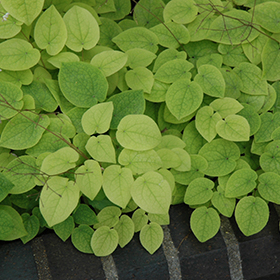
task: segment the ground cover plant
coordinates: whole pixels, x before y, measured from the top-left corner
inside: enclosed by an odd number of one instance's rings
[[[24,244],[47,228],[52,229],[64,241],[70,237],[73,244],[81,252],[104,256],[111,254],[118,246],[123,247],[129,243],[135,232],[139,232],[140,242],[151,255],[161,246],[163,238],[162,225],[169,225],[169,207],[184,202],[194,209],[190,221],[190,227],[199,241],[204,242],[216,235],[220,226],[220,214],[229,217],[234,216],[241,231],[248,237],[264,229],[269,217],[268,203],[280,204],[280,114],[279,109],[280,81],[280,3],[273,1],[251,0],[222,1],[218,0],[141,0],[132,8],[130,0],[1,0],[0,49],[0,240],[21,239]]]

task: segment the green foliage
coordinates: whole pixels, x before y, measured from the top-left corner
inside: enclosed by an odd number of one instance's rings
[[[0,240],[21,239],[25,244],[46,228],[52,229],[64,241],[70,237],[74,246],[82,252],[106,257],[118,247],[125,247],[137,232],[144,248],[152,255],[159,248],[163,240],[162,226],[170,223],[169,207],[183,202],[194,208],[189,225],[199,241],[204,242],[215,236],[220,226],[219,214],[230,218],[233,214],[241,231],[247,236],[257,233],[265,227],[269,217],[268,203],[280,203],[280,114],[279,110],[280,82],[280,31],[278,10],[280,5],[277,1],[258,2],[248,1],[168,0],[139,0],[131,12],[131,0],[54,1],[32,0],[2,0],[0,6],[1,17],[0,26]]]

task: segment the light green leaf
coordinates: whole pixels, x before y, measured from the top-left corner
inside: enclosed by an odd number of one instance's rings
[[[146,225],[141,229],[140,234],[140,241],[143,247],[151,254],[152,254],[158,250],[161,245],[163,241],[163,231],[160,225],[154,222],[149,223],[151,224]]]
[[[13,17],[29,26],[40,13],[42,10],[44,2],[44,0],[12,0],[14,1],[6,0],[2,0],[1,3],[3,6]]]
[[[216,235],[219,230],[220,226],[220,219],[218,214],[216,210],[212,208],[206,208],[205,206],[201,206],[203,207],[196,208],[193,212],[190,219],[190,223],[191,229],[195,235],[197,239],[201,242],[204,242],[210,239]]]
[[[104,0],[95,0],[96,4],[95,3],[94,7],[97,12],[97,13],[101,14],[111,12],[115,12],[116,10],[115,3],[114,5],[114,0],[108,0],[105,5],[103,1]]]
[[[165,83],[172,83],[176,81],[176,80],[183,79],[189,80],[191,77],[191,73],[187,71],[189,71],[192,67],[193,69],[193,64],[187,61],[188,60],[179,59],[175,59],[165,63],[161,66],[159,68],[155,74],[155,79]]]
[[[79,158],[79,154],[73,149],[69,147],[63,147],[57,151],[48,155],[43,161],[41,167],[41,171],[46,174],[50,175],[54,175],[58,174],[63,173],[68,170],[74,168],[76,165],[75,161],[76,162]]]
[[[274,172],[280,175],[280,153],[279,148],[280,144],[280,140],[275,140],[267,145],[264,150],[264,152],[261,156],[260,159],[260,165],[265,172]]]
[[[80,204],[75,210],[72,215],[73,219],[74,217],[74,222],[77,224],[83,224],[90,225],[90,226],[98,222],[97,216],[96,215],[94,211],[86,204]]]
[[[75,54],[71,52],[62,52],[58,54],[49,58],[48,61],[50,63],[54,66],[58,68],[61,68],[63,62],[76,62],[80,61],[79,57]]]
[[[258,179],[259,181],[258,190],[260,194],[265,200],[270,201],[277,204],[280,204],[280,176],[277,174],[273,172],[266,172],[262,174],[261,174]]]
[[[242,82],[238,75],[230,68],[229,69],[225,68],[221,68],[220,70],[222,74],[225,81],[226,86],[225,89],[225,97],[229,97],[234,99],[238,99],[239,98],[241,94],[240,90],[242,87]]]
[[[78,168],[75,173],[76,177],[76,183],[82,193],[87,196],[90,200],[94,200],[94,199],[100,190],[103,182],[102,174],[100,165],[96,161],[92,160],[86,160],[83,165]]]
[[[97,257],[102,257],[110,255],[117,248],[119,240],[119,237],[117,231],[106,226],[102,226],[95,231],[91,239],[91,247],[94,253]]]
[[[4,70],[0,71],[0,81],[13,83],[15,85],[19,87],[21,87],[22,84],[26,85],[30,84],[33,80],[33,74],[30,69],[26,69],[28,70],[18,71],[14,71]]]
[[[218,50],[223,56],[223,64],[228,65],[226,66],[235,67],[240,65],[238,64],[245,62],[249,62],[247,58],[244,53],[243,49],[242,49],[241,45],[236,46],[234,45],[229,45],[219,44],[218,49]]]
[[[245,236],[249,236],[259,232],[265,227],[268,221],[269,217],[269,209],[267,204],[264,200],[259,197],[248,196],[241,199],[237,204],[235,212],[235,218],[238,225],[240,229]]]
[[[179,156],[173,151],[170,149],[165,148],[157,150],[157,154],[158,154],[162,162],[162,167],[167,169],[172,168],[178,167],[182,162]]]
[[[206,203],[207,202],[212,198],[213,194],[212,188],[213,189],[215,184],[212,180],[205,178],[196,178],[191,182],[187,188],[184,198],[184,203],[191,205],[202,204]]]
[[[108,18],[100,17],[102,18],[99,18],[102,24],[100,26],[100,38],[97,45],[104,46],[115,49],[116,48],[116,44],[112,41],[112,38],[116,37],[118,35],[122,32],[122,30],[118,24],[113,20]]]
[[[108,88],[108,84],[106,79],[100,70],[94,66],[90,64],[82,62],[69,62],[67,63],[62,63],[58,77],[59,85],[62,92],[66,99],[76,106],[85,108],[89,108],[96,104],[105,100],[107,93]]]
[[[148,219],[152,222],[154,222],[160,225],[169,225],[170,221],[169,213],[163,214],[153,214],[149,213],[148,215]]]
[[[97,43],[100,37],[99,25],[93,15],[87,10],[76,5],[67,11],[63,18],[66,26],[68,35],[66,43],[67,47],[76,52],[80,52],[83,49],[88,50],[94,47]]]
[[[153,60],[157,57],[153,52],[143,49],[139,48],[135,48],[127,51],[126,52],[127,56],[128,55],[127,65],[131,68],[133,69],[137,67],[146,67],[151,64]]]
[[[197,110],[201,104],[203,99],[203,93],[202,89],[199,84],[195,82],[191,82],[190,80],[176,80],[168,89],[166,95],[166,104],[171,113],[179,120],[189,115]]]
[[[72,212],[76,207],[78,203],[79,199],[79,190],[76,186],[74,182],[62,177],[55,176],[50,178],[44,186],[41,192],[39,205],[40,211],[48,224],[50,228],[51,227],[62,222],[67,219]]]
[[[125,53],[118,51],[110,50],[112,51],[104,51],[98,54],[93,57],[90,63],[96,67],[101,70],[105,77],[107,77],[115,73],[121,69],[122,68],[123,68],[127,61],[128,57],[129,56]]]
[[[245,107],[242,105],[236,100],[232,98],[226,97],[220,99],[216,99],[208,105],[211,106],[214,110],[214,111],[218,112],[222,118],[226,118],[229,115],[235,114],[242,110]]]
[[[8,167],[6,166],[17,157],[16,155],[8,152],[9,151],[7,148],[7,153],[5,148],[0,148],[1,151],[0,156],[0,172],[1,172]]]
[[[179,46],[183,44],[187,44],[190,40],[190,35],[188,30],[184,25],[173,22],[169,22],[165,24],[161,23],[151,28],[150,30],[156,34],[158,38],[159,42],[160,45],[165,47],[167,48],[171,48],[175,49],[179,47]]]
[[[135,151],[127,149],[123,149],[119,155],[119,156],[118,160],[120,164],[125,166],[131,170],[134,174],[141,174],[152,170],[156,170],[162,167],[163,165],[162,161],[159,155],[154,150],[140,151]]]
[[[104,13],[103,16],[106,17],[110,18],[114,20],[118,20],[122,19],[127,15],[130,13],[131,9],[131,2],[128,0],[114,0],[115,10],[116,11],[112,12]]]
[[[27,213],[25,213],[21,215],[23,222],[25,228],[28,233],[28,234],[20,238],[24,245],[25,244],[31,240],[38,234],[40,227],[40,223],[38,218],[34,215],[31,216]]]
[[[241,89],[241,91],[247,94],[252,95],[267,95],[268,93],[267,83],[265,79],[262,78],[262,76],[261,69],[255,65],[254,65],[250,63],[244,62],[240,64],[239,65],[239,66],[234,69],[234,72],[239,76],[242,81],[243,85]]]
[[[240,156],[240,151],[238,147],[235,143],[222,139],[216,139],[211,142],[206,144],[200,149],[199,154],[207,160],[208,164],[208,168],[204,171],[206,175],[211,176],[223,176],[228,174],[234,170],[236,166],[236,161]]]
[[[117,232],[119,237],[119,239],[118,243],[120,246],[122,248],[128,244],[130,242],[134,235],[134,228],[135,228],[134,224],[132,220],[129,216],[126,215],[122,215],[119,222],[118,223],[114,228]]]
[[[0,176],[0,202],[4,200],[9,193],[10,191],[14,186],[14,185],[9,179],[5,177],[1,171]],[[2,162],[1,163],[2,165]]]
[[[48,128],[50,131],[55,132],[58,134],[60,134],[65,137],[69,138],[73,138],[76,134],[76,130],[70,119],[67,115],[58,113],[56,114],[50,115],[50,124]]]
[[[51,5],[40,17],[36,23],[34,31],[34,37],[35,41],[39,48],[45,49],[49,55],[57,55],[63,48],[66,42],[67,38],[67,30],[64,21],[59,13],[56,9],[54,5]]]
[[[277,94],[274,88],[274,87],[269,84],[267,84],[268,88],[268,95],[265,96],[265,100],[264,103],[262,107],[258,112],[260,114],[262,114],[270,110],[275,105],[277,98]]]
[[[22,98],[23,98],[23,94],[20,88],[13,84],[8,82],[0,82],[0,119],[7,119],[11,118],[17,114],[19,110],[21,110],[24,104]],[[9,106],[6,106],[8,102]]]
[[[28,233],[25,229],[22,218],[16,210],[10,206],[2,205],[0,205],[0,240],[7,241],[9,241],[17,239],[27,235]]]
[[[225,196],[228,198],[240,197],[241,196],[246,195],[252,191],[253,191],[256,186],[256,182],[255,182],[258,177],[256,172],[255,171],[251,169],[246,168],[244,169],[240,169],[234,172],[229,178],[227,182],[225,192]]]
[[[59,238],[64,242],[70,237],[75,227],[75,225],[74,220],[72,216],[69,216],[67,219],[60,223],[53,226],[54,231]]]
[[[142,48],[152,52],[156,53],[158,49],[157,43],[158,45],[158,39],[156,35],[151,31],[143,27],[135,27],[124,31],[112,39],[112,40],[121,50],[125,52],[131,49],[136,48]]]
[[[235,198],[229,198],[225,197],[224,192],[224,191],[219,185],[217,191],[214,192],[212,198],[211,197],[211,202],[216,209],[223,215],[229,218],[231,217],[233,213],[235,208],[236,200]]]
[[[280,3],[270,1],[263,3],[259,4],[254,7],[254,16],[256,20],[261,26],[262,27],[269,31],[273,33],[280,33],[280,22],[279,13],[278,13],[280,9]]]
[[[16,71],[26,70],[36,65],[39,61],[40,57],[40,53],[38,49],[33,48],[31,44],[25,40],[13,38],[0,43],[0,68],[5,70],[9,70]]]
[[[104,192],[109,200],[122,208],[126,207],[131,198],[130,190],[132,185],[134,181],[133,177],[132,172],[130,169],[126,168],[121,168],[121,166],[117,165],[111,165],[104,170],[103,175],[103,188]]]
[[[211,54],[209,54],[199,58],[196,63],[197,68],[198,68],[202,65],[212,65],[219,69],[221,68],[223,61],[223,56],[219,54],[215,53]]]
[[[19,194],[24,193],[34,188],[36,184],[35,183],[35,178],[39,175],[39,171],[36,165],[36,159],[30,156],[24,155],[17,158],[12,161],[6,166],[4,171],[3,174],[14,186],[9,192],[12,194]],[[8,186],[8,181],[7,183],[7,188]],[[25,175],[28,174],[30,175]]]
[[[135,181],[131,189],[131,193],[132,197],[136,204],[144,210],[151,213],[158,214],[164,214],[168,212],[170,206],[171,200],[171,189],[167,181],[163,177],[163,176],[156,172],[150,171],[139,177]]]
[[[76,248],[77,249],[83,253],[93,254],[93,251],[91,247],[91,239],[93,235],[94,231],[92,228],[87,225],[82,225],[84,224],[80,225],[76,228],[73,231],[71,235],[71,240],[73,244]]]
[[[157,80],[154,80],[154,83],[150,94],[146,93],[144,93],[144,96],[146,100],[152,102],[157,103],[165,101],[165,98],[167,90],[169,87],[169,85],[165,83],[163,83]]]
[[[108,206],[104,208],[98,213],[97,218],[99,222],[100,223],[95,224],[94,227],[95,228],[99,228],[103,226],[113,227],[119,222],[119,218],[121,214],[121,209],[115,206]]]
[[[131,89],[136,90],[142,90],[147,93],[150,93],[154,82],[154,78],[153,74],[149,69],[142,67],[138,67],[131,70],[129,70],[125,75],[125,79],[127,84]]]
[[[141,230],[148,222],[148,217],[145,213],[145,211],[141,209],[137,209],[133,214],[132,216],[132,220],[134,223],[135,227],[134,231],[137,232]]]
[[[170,149],[176,148],[180,148],[184,149],[186,145],[185,142],[178,137],[173,135],[165,135],[163,136],[162,136],[160,144],[156,147],[156,151],[157,150],[165,148]]]
[[[221,120],[217,122],[216,126],[216,130],[219,136],[227,140],[232,141],[247,141],[249,140],[250,132],[250,126],[248,122],[244,117],[237,115],[229,115],[224,119],[226,120]]]
[[[223,76],[219,70],[215,66],[211,65],[203,65],[198,68],[198,74],[195,76],[194,81],[200,85],[204,93],[211,96],[216,97],[224,97],[225,89],[225,82]]]
[[[85,147],[89,154],[97,161],[103,162],[116,163],[115,154],[115,149],[112,143],[111,138],[109,135],[100,135],[96,137],[94,136],[93,136],[89,139]]]
[[[145,115],[126,115],[120,122],[116,133],[117,141],[125,148],[138,151],[143,151],[152,149],[160,143],[161,139],[161,134],[159,129],[156,123],[149,117]]]
[[[8,122],[1,134],[0,146],[16,150],[21,150],[29,148],[37,144],[39,141],[43,133],[50,123],[49,118],[45,115],[38,115],[31,112],[26,111],[21,113],[17,115],[12,119]]]
[[[265,95],[252,95],[246,94],[242,92],[239,97],[238,100],[239,102],[243,104],[245,103],[252,106],[255,110],[257,112],[261,109],[264,103],[265,99]]]
[[[113,107],[113,102],[107,102],[105,103],[100,103],[93,106],[83,114],[81,121],[83,128],[84,131],[89,135],[95,134],[96,132],[100,134],[104,133],[109,130],[113,112],[114,108]]]
[[[184,24],[186,24],[192,22],[195,18],[198,12],[198,9],[193,0],[171,0],[166,6],[163,13],[165,23],[166,22],[173,21],[177,23]]]
[[[181,162],[179,166],[174,167],[175,170],[184,172],[185,171],[189,171],[191,168],[191,159],[189,153],[185,150],[181,148],[173,148],[172,151],[176,153],[179,158],[180,158]]]
[[[217,136],[216,127],[217,122],[221,120],[221,117],[219,113],[214,113],[212,107],[208,106],[204,106],[199,109],[196,114],[195,123],[196,128],[203,137],[209,142],[210,142]],[[220,100],[218,99],[217,99],[215,100]]]
[[[269,38],[263,49],[263,51],[261,57],[262,64],[263,68],[263,75],[267,80],[272,81],[276,81],[280,79],[280,56],[279,43]]]

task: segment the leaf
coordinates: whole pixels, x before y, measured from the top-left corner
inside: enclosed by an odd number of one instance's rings
[[[166,6],[163,14],[165,23],[166,22],[173,21],[177,23],[184,24],[186,24],[192,22],[195,18],[198,12],[198,9],[195,4],[194,1],[190,0],[171,0]]]
[[[168,183],[158,172],[150,171],[139,177],[135,181],[131,189],[131,193],[132,197],[136,204],[144,210],[151,213],[158,214],[164,214],[168,212],[171,201],[171,191],[170,187]]]
[[[14,187],[14,184],[3,175],[3,173],[0,173],[0,202],[4,200],[7,196],[12,188]]]
[[[92,225],[98,222],[97,216],[96,215],[94,211],[86,204],[80,204],[75,210],[72,215],[73,219],[74,217],[74,222],[77,224],[81,224]]]
[[[173,148],[172,151],[180,158],[181,162],[179,166],[174,167],[175,170],[180,171],[189,171],[191,168],[191,161],[189,153],[185,150],[180,148]]]
[[[266,44],[264,46],[263,51],[261,57],[261,59],[263,67],[263,75],[267,80],[272,81],[276,81],[280,79],[280,72],[279,68],[280,64],[280,56],[279,43],[271,39],[268,39]]]
[[[25,244],[31,240],[38,234],[40,227],[40,223],[38,218],[34,215],[31,216],[27,213],[25,213],[21,215],[23,222],[25,228],[28,233],[28,234],[20,238],[24,245]]]
[[[267,83],[265,79],[262,78],[262,76],[261,69],[255,65],[254,65],[250,63],[244,62],[239,64],[239,66],[234,69],[234,72],[239,76],[242,81],[243,85],[243,87],[241,87],[241,91],[247,94],[252,95],[267,95],[268,93]]]
[[[121,50],[125,52],[131,49],[136,48],[140,48],[145,49],[154,53],[156,53],[158,49],[158,39],[156,35],[151,31],[143,27],[135,27],[124,31],[112,39],[112,40]]]
[[[218,49],[218,50],[223,56],[223,64],[224,64],[231,67],[238,67],[240,63],[247,62],[248,64],[248,60],[245,54],[241,45],[236,46],[232,45],[219,44]]]
[[[223,215],[229,218],[231,217],[233,213],[235,208],[236,200],[235,198],[229,198],[225,197],[223,189],[219,186],[218,187],[217,191],[214,192],[212,198],[211,197],[211,202],[216,209]]]
[[[187,80],[176,80],[168,89],[166,95],[166,104],[171,113],[179,120],[189,115],[197,110],[201,104],[203,99],[203,92],[201,88],[198,83]]]
[[[229,115],[224,119],[226,120],[219,120],[216,125],[216,130],[219,136],[227,140],[232,141],[249,141],[250,131],[250,126],[248,122],[244,117],[237,115]]]
[[[96,20],[91,13],[87,10],[78,6],[74,6],[67,11],[63,18],[67,29],[68,38],[67,36],[66,46],[70,49],[76,52],[80,52],[83,49],[88,50],[94,47],[97,43],[100,37],[100,33],[99,26]]]
[[[267,204],[264,200],[259,197],[248,196],[242,198],[237,204],[235,212],[235,218],[238,225],[240,229],[245,236],[249,236],[259,232],[265,227],[268,221],[269,217],[269,209]]]
[[[216,139],[211,142],[206,144],[200,149],[198,154],[202,156],[207,160],[208,164],[208,168],[204,171],[206,175],[211,176],[223,176],[228,174],[234,170],[236,166],[236,161],[240,156],[240,151],[238,147],[235,143],[222,139]]]
[[[154,82],[154,77],[152,72],[146,68],[142,67],[138,67],[131,70],[129,70],[125,75],[125,80],[128,86],[133,90],[142,90],[147,93],[150,93]]]
[[[121,214],[121,211],[119,207],[113,206],[108,206],[104,208],[98,213],[97,218],[99,222],[100,223],[95,224],[94,227],[95,228],[99,228],[103,226],[113,227],[119,222],[119,218]]]
[[[67,219],[60,223],[53,226],[54,231],[59,238],[64,242],[70,237],[75,227],[75,225],[74,220],[72,216],[69,216]]]
[[[178,137],[174,135],[163,135],[160,143],[156,148],[156,150],[163,149],[161,148],[171,149],[176,148],[180,148],[184,149],[186,145],[184,141]]]
[[[154,222],[149,223],[151,224],[146,225],[141,229],[140,234],[140,241],[143,247],[151,254],[158,250],[161,245],[163,241],[163,231],[160,225]]]
[[[191,78],[191,74],[192,73],[188,72],[192,67],[193,69],[193,64],[185,60],[181,59],[175,59],[165,63],[161,66],[159,68],[155,74],[155,79],[165,83],[172,83],[180,79],[186,79],[186,80]]]
[[[198,68],[202,65],[212,65],[219,69],[221,68],[223,61],[223,56],[219,54],[213,53],[214,54],[209,54],[199,58],[196,63],[197,68]]]
[[[280,175],[280,153],[279,148],[280,144],[280,140],[275,140],[267,145],[264,150],[264,152],[261,156],[260,159],[260,165],[265,172],[274,172]]]
[[[21,87],[22,84],[26,85],[30,84],[33,80],[33,74],[30,69],[26,69],[28,70],[18,71],[14,71],[4,70],[0,71],[0,81],[13,83],[15,85],[19,87]]]
[[[62,63],[58,77],[59,85],[62,92],[66,99],[76,106],[84,108],[89,108],[96,104],[105,100],[107,93],[108,88],[108,84],[106,79],[100,70],[94,66],[90,64],[82,62],[69,62],[67,63]]]
[[[81,121],[83,128],[84,131],[89,135],[96,133],[96,132],[100,134],[104,133],[109,130],[113,112],[114,108],[113,107],[113,103],[111,102],[107,102],[105,103],[100,103],[93,106],[84,113],[82,117]]]
[[[161,23],[151,28],[150,30],[156,34],[158,38],[158,43],[162,46],[166,47],[167,48],[172,48],[176,49],[177,48],[181,45],[183,44],[187,44],[190,40],[190,35],[188,30],[183,24],[179,24],[174,22],[169,22],[165,23]]]
[[[62,52],[58,54],[49,58],[47,61],[57,68],[61,68],[63,62],[76,62],[80,61],[79,57],[75,54],[71,52]]]
[[[122,68],[123,68],[126,63],[128,58],[128,54],[118,51],[111,50],[109,51],[104,51],[98,54],[93,57],[90,63],[96,67],[101,70],[105,77],[107,77],[115,73],[121,69]]]
[[[241,94],[240,90],[242,86],[242,82],[238,75],[231,69],[221,68],[220,70],[222,74],[225,81],[226,86],[225,89],[225,97],[229,97],[234,99],[238,99],[241,95]]]
[[[218,112],[223,119],[229,115],[235,114],[242,110],[245,107],[242,105],[236,100],[232,98],[226,97],[220,99],[216,99],[208,105],[211,106],[214,110],[214,111]]]
[[[119,222],[114,228],[117,232],[119,237],[118,245],[119,244],[121,248],[122,248],[128,244],[130,242],[134,235],[134,224],[132,220],[129,216],[125,215],[122,215]]]
[[[113,103],[114,110],[112,120],[110,126],[111,129],[117,129],[118,126],[121,119],[127,115],[134,114],[143,114],[145,110],[145,101],[142,90],[127,90],[129,91],[124,91],[115,95],[108,99],[108,101],[112,101]]]
[[[109,12],[104,14],[103,16],[110,18],[114,20],[118,20],[122,19],[127,15],[130,13],[131,9],[131,2],[128,0],[114,0],[115,10],[114,12]]]
[[[268,88],[268,95],[265,96],[265,100],[263,105],[261,109],[257,112],[260,114],[262,114],[268,111],[275,105],[277,98],[277,94],[274,88],[274,87],[269,84],[267,84]]]
[[[121,168],[121,166],[117,165],[111,165],[104,170],[103,175],[103,189],[106,195],[110,201],[124,209],[127,205],[129,202],[131,198],[130,190],[132,185],[134,181],[133,177],[132,172],[130,169],[126,168]]]
[[[49,227],[51,227],[62,222],[67,219],[72,212],[76,207],[78,203],[79,199],[79,189],[76,187],[74,182],[62,177],[55,176],[50,178],[44,186],[41,192],[40,198],[40,202],[39,207],[41,212]]]
[[[44,2],[44,0],[12,0],[14,1],[6,0],[2,0],[1,3],[3,6],[5,10],[9,11],[9,12],[13,17],[29,26],[40,13],[42,10]]]
[[[229,178],[226,184],[225,195],[226,197],[230,198],[239,197],[245,195],[246,195],[252,191],[253,191],[256,186],[256,182],[255,182],[258,177],[256,172],[255,171],[251,169],[245,168],[246,169],[241,169],[234,172]]]
[[[101,14],[105,13],[112,12],[116,11],[116,6],[115,8],[114,0],[108,0],[105,6],[103,0],[95,0],[96,4],[94,6],[95,10],[99,13]]]
[[[103,182],[102,174],[100,165],[96,161],[92,160],[86,160],[83,165],[78,168],[75,173],[76,177],[76,183],[82,193],[86,196],[91,200],[95,200],[94,199],[100,190]]]
[[[184,198],[184,203],[191,205],[202,204],[206,203],[207,202],[212,198],[213,194],[214,183],[212,180],[205,178],[196,178],[191,182],[187,188]]]
[[[90,137],[85,147],[88,152],[96,161],[103,162],[116,163],[115,154],[115,149],[112,143],[111,138],[109,135],[100,135],[96,137],[94,136]]]
[[[2,205],[0,205],[0,240],[7,241],[9,241],[17,239],[22,237],[28,234],[24,227],[22,218],[16,210],[10,206]]]
[[[26,70],[36,65],[39,61],[40,57],[40,53],[38,49],[33,48],[31,44],[24,40],[15,38],[13,38],[0,43],[0,68],[5,70],[9,70],[16,71]]]
[[[160,225],[169,225],[170,221],[169,213],[163,214],[153,214],[149,213],[148,216],[149,220],[152,222],[154,222]]]
[[[255,11],[254,10],[254,15],[257,22],[265,29],[273,33],[280,33],[280,26],[279,15],[278,11],[280,10],[280,3],[272,2],[273,1],[259,4],[254,7]]]
[[[141,174],[149,171],[156,170],[163,166],[162,160],[161,159],[159,155],[154,150],[140,151],[135,151],[127,149],[123,149],[120,154],[118,160],[120,164],[125,166],[131,170],[134,174]]]
[[[258,190],[260,194],[265,200],[270,201],[277,204],[280,204],[280,176],[277,174],[273,172],[265,172],[260,175],[258,179],[259,181]]]
[[[79,154],[73,149],[69,147],[64,147],[53,153],[48,155],[43,161],[41,166],[41,170],[44,174],[53,175],[59,174],[64,172],[75,167],[76,166],[76,162],[79,158]]]
[[[190,222],[191,229],[195,235],[198,240],[203,243],[215,236],[219,230],[220,226],[220,219],[218,214],[216,210],[212,208],[206,208],[205,206],[201,206],[203,207],[196,208],[191,215]]]
[[[135,48],[127,51],[126,52],[127,56],[128,54],[127,64],[129,67],[133,69],[139,67],[146,67],[151,64],[153,60],[157,57],[154,53],[144,49],[139,48]],[[135,14],[135,10],[134,8],[134,12]]]
[[[137,232],[141,230],[148,222],[148,217],[145,213],[145,211],[141,209],[137,209],[133,214],[132,216],[132,220],[134,223],[135,227],[134,231]]]
[[[66,42],[67,38],[67,30],[64,22],[62,18],[57,10],[54,5],[51,5],[40,17],[37,21],[35,26],[34,33],[34,37],[35,41],[39,48],[46,50],[49,55],[57,55],[63,48]]]
[[[215,97],[224,97],[225,89],[225,82],[223,77],[220,71],[215,66],[211,65],[203,65],[198,68],[198,74],[195,76],[194,81],[201,86],[202,89],[205,94]]]
[[[45,115],[38,115],[31,112],[26,111],[16,115],[12,120],[8,122],[1,134],[0,145],[2,147],[8,148],[16,150],[21,150],[29,148],[37,144],[42,136],[43,133],[50,123],[49,118]]]
[[[8,82],[2,82],[1,80],[0,85],[0,93],[1,91],[0,98],[0,118],[3,119],[8,119],[13,117],[17,114],[19,110],[21,110],[24,104],[23,99],[22,101],[23,95],[23,94],[20,88],[13,84]],[[7,103],[9,104],[7,107]]]
[[[127,115],[121,120],[118,126],[116,134],[117,140],[123,147],[129,149],[139,151],[143,151],[152,149],[160,143],[161,139],[161,134],[159,129],[155,122],[149,117],[145,115]]]
[[[94,253],[97,257],[102,257],[110,255],[117,247],[119,241],[119,237],[117,231],[106,226],[102,226],[95,231],[91,239],[91,247]]]
[[[162,162],[162,167],[167,169],[172,168],[178,167],[182,162],[179,156],[173,151],[169,149],[164,148],[162,149],[157,150],[157,154],[158,154]]]
[[[91,239],[93,235],[94,231],[92,228],[87,225],[80,225],[74,229],[71,235],[71,240],[76,249],[77,249],[83,253],[93,254],[93,251],[91,247]]]
[[[214,113],[212,107],[208,106],[204,106],[199,109],[196,114],[195,123],[196,128],[201,135],[209,142],[210,142],[217,136],[216,127],[217,122],[221,120],[221,117],[219,113]],[[215,99],[218,100],[220,99]]]

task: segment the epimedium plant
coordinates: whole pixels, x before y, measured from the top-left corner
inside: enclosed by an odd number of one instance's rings
[[[280,204],[280,114],[279,110],[280,78],[280,30],[279,3],[274,1],[238,0],[234,1],[186,0],[140,0],[132,10],[130,0],[35,0],[2,0],[0,6],[2,17],[0,24],[0,117],[0,240],[21,239],[25,244],[46,228],[52,229],[64,241],[70,237],[74,246],[82,252],[103,256],[111,254],[118,246],[125,247],[137,231],[143,247],[152,254],[159,248],[163,240],[162,225],[169,225],[169,207],[184,202],[194,209],[190,221],[190,227],[199,241],[204,242],[215,236],[220,227],[220,215],[227,217],[234,215],[240,229],[247,237],[264,229],[269,217],[268,203]]]

